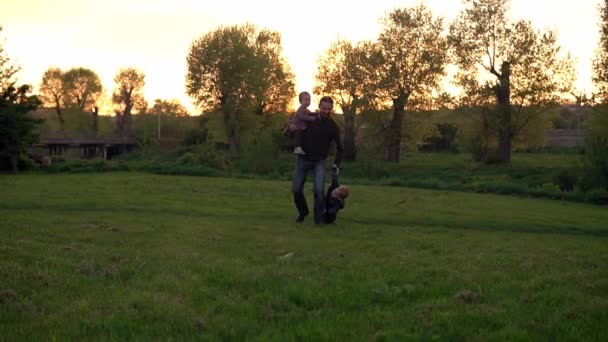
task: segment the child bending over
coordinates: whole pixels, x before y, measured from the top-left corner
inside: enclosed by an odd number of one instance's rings
[[[332,169],[332,182],[326,193],[325,206],[326,206],[325,219],[325,224],[330,224],[335,222],[338,212],[345,207],[345,202],[346,198],[350,195],[350,188],[346,186],[341,186],[338,181],[339,168],[335,166]]]

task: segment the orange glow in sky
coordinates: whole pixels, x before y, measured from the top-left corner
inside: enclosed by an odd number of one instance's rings
[[[310,0],[299,2],[272,0],[103,0],[21,0],[5,2],[1,7],[0,16],[6,54],[23,69],[18,75],[18,83],[29,83],[37,87],[45,70],[54,65],[65,70],[75,66],[90,68],[99,74],[108,96],[114,87],[113,78],[120,68],[132,66],[139,68],[146,76],[145,96],[150,104],[157,98],[178,100],[196,114],[185,92],[186,56],[193,40],[221,25],[241,24],[246,22],[281,32],[285,57],[296,75],[296,92],[312,89],[317,58],[337,39],[348,39],[354,42],[363,39],[375,39],[381,27],[379,19],[394,8],[412,6],[423,2],[437,15],[445,17],[446,26],[462,8],[461,0],[374,0],[354,3],[350,0]],[[557,30],[562,50],[577,59],[578,79],[576,85],[581,91],[591,91],[591,60],[598,41],[599,0],[511,0],[511,19],[529,19],[537,29],[549,28]]]

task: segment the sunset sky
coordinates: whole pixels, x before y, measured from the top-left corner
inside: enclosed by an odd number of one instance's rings
[[[296,91],[311,90],[317,58],[338,38],[354,41],[376,38],[380,29],[379,19],[394,8],[411,6],[423,2],[437,15],[444,16],[447,22],[452,20],[462,7],[461,0],[375,0],[355,3],[351,0],[316,0],[300,1],[258,0],[102,0],[2,0],[0,21],[6,54],[23,69],[18,75],[19,83],[29,83],[37,87],[45,70],[52,65],[66,70],[75,66],[90,68],[99,74],[108,95],[114,87],[113,77],[121,67],[135,66],[144,72],[146,78],[145,97],[151,103],[156,98],[177,99],[192,110],[191,101],[185,94],[186,55],[193,40],[222,25],[249,23],[280,32],[285,56],[296,75]],[[591,90],[591,59],[598,42],[599,0],[511,0],[511,19],[531,19],[535,27],[557,29],[562,49],[578,59],[578,88],[585,91]]]

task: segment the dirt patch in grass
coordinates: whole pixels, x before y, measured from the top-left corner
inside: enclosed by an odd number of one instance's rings
[[[0,304],[16,300],[17,296],[16,292],[14,290],[10,289],[2,289],[4,290],[0,290]]]
[[[470,303],[477,302],[481,300],[481,295],[472,291],[467,289],[463,289],[458,292],[453,298],[457,300],[464,303]]]

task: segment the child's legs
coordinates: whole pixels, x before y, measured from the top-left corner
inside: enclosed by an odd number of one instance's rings
[[[302,136],[303,130],[295,130],[293,133],[293,141],[294,147],[301,147],[302,145]]]

